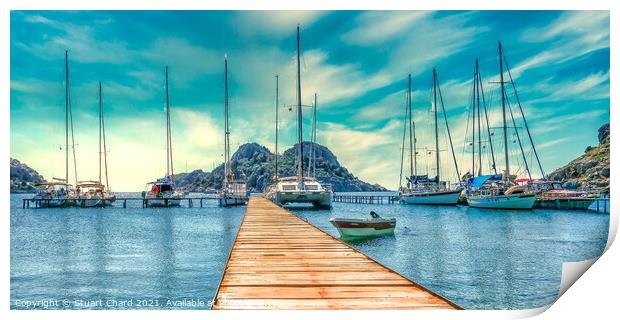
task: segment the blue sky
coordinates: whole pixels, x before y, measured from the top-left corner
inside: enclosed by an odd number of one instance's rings
[[[164,67],[169,64],[175,170],[179,172],[199,168],[209,170],[223,159],[223,54],[229,55],[232,147],[253,140],[273,150],[275,74],[280,74],[280,100],[283,106],[295,103],[295,27],[300,22],[302,33],[302,100],[311,105],[314,93],[318,92],[318,142],[329,147],[353,174],[369,182],[396,189],[398,183],[407,73],[413,76],[413,104],[419,148],[434,147],[430,94],[433,65],[437,68],[460,167],[466,170],[471,167],[467,153],[467,115],[471,97],[474,59],[479,57],[492,126],[500,126],[497,43],[501,39],[544,168],[548,173],[583,153],[586,146],[596,144],[596,129],[609,120],[609,13],[605,11],[332,11],[186,11],[96,11],[92,12],[16,11],[11,12],[11,156],[29,164],[47,178],[64,176],[64,153],[58,147],[64,143],[64,50],[69,49],[79,180],[97,178],[97,82],[103,81],[111,183],[115,191],[142,190],[144,183],[165,173]],[[295,142],[295,117],[283,107],[281,129],[282,150]],[[449,152],[441,152],[442,176],[455,180]],[[524,176],[513,135],[510,143],[512,170]],[[419,171],[434,174],[428,153],[420,149]],[[445,130],[441,127],[441,150],[447,150]],[[499,129],[493,147],[502,148]],[[531,147],[527,147],[528,160],[532,158]],[[308,111],[305,128],[310,129]],[[484,168],[489,169],[487,156]]]

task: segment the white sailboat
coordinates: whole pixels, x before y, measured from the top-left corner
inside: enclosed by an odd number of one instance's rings
[[[54,181],[37,184],[34,199],[40,200],[41,207],[65,207],[74,204],[75,193],[72,186],[69,182],[69,133],[71,132],[73,159],[75,179],[77,185],[77,176],[75,150],[73,131],[72,113],[70,99],[69,69],[68,58],[68,51],[65,51],[65,175],[64,179],[60,178],[53,178]]]
[[[224,172],[222,189],[220,191],[220,206],[229,206],[242,205],[246,204],[248,200],[246,183],[244,181],[235,179],[232,169],[230,158],[230,140],[229,117],[228,81],[228,63],[227,56],[225,56],[225,92],[224,107],[225,129],[225,153]]]
[[[276,179],[275,183],[266,189],[265,194],[270,200],[279,205],[305,203],[310,203],[316,208],[331,209],[333,200],[333,193],[331,188],[323,185],[315,178],[310,176],[306,176],[303,167],[303,156],[304,158],[303,145],[302,116],[301,85],[300,66],[300,31],[298,25],[297,30],[297,126],[298,132],[297,155],[296,159],[297,175],[288,177],[278,177],[276,165]],[[276,125],[276,140],[277,138],[277,123]],[[276,111],[278,109],[276,97]]]
[[[435,130],[435,155],[436,177],[430,178],[426,175],[418,175],[417,171],[415,126],[412,120],[411,97],[411,75],[409,75],[408,83],[407,102],[407,111],[408,121],[405,126],[405,131],[403,135],[403,147],[401,155],[401,185],[402,183],[402,170],[404,159],[404,151],[407,128],[407,124],[409,125],[410,159],[410,175],[407,179],[407,187],[399,187],[400,195],[400,202],[404,204],[447,205],[456,205],[459,200],[462,188],[450,188],[448,181],[440,181],[440,167],[438,129],[438,106],[437,101],[439,85],[435,69],[433,69],[433,103]],[[454,153],[450,131],[441,96],[441,90],[439,94],[444,115],[446,128],[451,149],[458,178],[459,176],[458,167]]]
[[[81,182],[76,185],[76,194],[77,192],[76,205],[83,207],[104,207],[110,205],[116,200],[116,196],[110,191],[109,187],[107,159],[107,150],[105,132],[105,125],[103,112],[102,83],[99,81],[99,160],[99,179],[96,181],[85,181]],[[105,176],[105,184],[102,183],[102,166],[103,164]]]
[[[165,76],[166,116],[167,152],[166,150],[167,164],[167,168],[166,175],[162,178],[160,178],[146,184],[146,190],[142,193],[146,206],[151,207],[168,207],[179,206],[182,198],[184,197],[184,193],[176,188],[174,181],[174,175],[172,151],[171,126],[170,121],[169,85],[168,84],[168,66],[166,66]]]
[[[467,201],[470,207],[501,209],[531,209],[536,201],[536,193],[526,186],[516,184],[510,172],[510,162],[508,148],[507,103],[504,76],[504,67],[505,57],[503,53],[501,41],[499,43],[500,80],[502,107],[504,154],[505,168],[503,174],[498,174],[496,169],[494,153],[488,119],[478,60],[476,59],[474,78],[474,93],[472,101],[472,172],[475,171],[475,142],[476,138],[475,129],[476,110],[477,108],[478,136],[478,161],[477,176],[468,178],[467,183]],[[491,151],[494,174],[482,175],[482,150],[480,100],[481,93],[483,104],[484,112]],[[526,171],[531,181],[531,174],[518,131],[512,109],[508,105],[508,110],[513,123]],[[538,159],[528,127],[528,135],[537,159]],[[511,78],[517,101],[516,89]],[[521,106],[519,101],[519,107],[524,118]],[[538,161],[539,166],[542,173],[542,167]]]

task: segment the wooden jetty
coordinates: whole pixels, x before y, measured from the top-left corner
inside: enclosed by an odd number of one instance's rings
[[[462,309],[453,303],[382,265],[349,246],[262,197],[251,197],[242,223],[232,249],[213,304],[213,309]]]
[[[360,195],[340,194],[334,193],[333,198],[333,202],[349,203],[362,204],[394,204],[399,202],[399,197],[396,195]]]

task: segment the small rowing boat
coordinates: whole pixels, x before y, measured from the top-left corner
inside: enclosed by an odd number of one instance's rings
[[[396,218],[381,218],[376,212],[372,211],[370,212],[371,218],[339,218],[333,217],[329,220],[337,229],[342,238],[361,237],[375,237],[380,236],[393,235],[396,224]]]

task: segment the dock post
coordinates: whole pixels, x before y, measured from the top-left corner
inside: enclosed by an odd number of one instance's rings
[[[193,208],[193,201],[190,197],[189,202],[189,207],[192,208]]]
[[[123,204],[123,208],[126,208],[126,205],[127,201],[128,200],[124,199]]]
[[[168,198],[166,198],[165,197],[164,202],[165,207],[168,207]]]
[[[200,198],[200,207],[203,208],[203,198]]]

